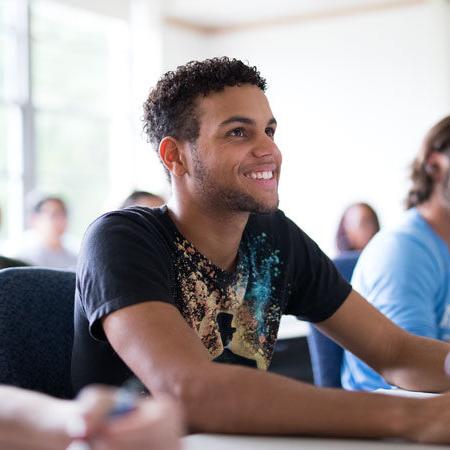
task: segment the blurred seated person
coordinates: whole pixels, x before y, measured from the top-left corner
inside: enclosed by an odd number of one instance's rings
[[[374,235],[379,231],[380,227],[378,218],[374,209],[366,203],[354,203],[346,208],[340,220],[335,240],[339,254],[333,260],[340,273],[346,280],[350,280],[356,263],[361,252]]]
[[[18,258],[30,264],[45,267],[64,269],[76,268],[77,254],[71,249],[67,245],[64,241],[64,237],[68,224],[68,214],[66,204],[61,198],[54,196],[45,196],[38,199],[32,203],[30,220],[31,230],[25,233],[23,241],[15,248],[10,252],[12,257]]]
[[[412,165],[411,178],[412,185],[406,201],[407,210],[401,222],[394,228],[380,232],[369,244],[362,253],[356,266],[352,281],[352,286],[385,315],[398,325],[413,334],[450,342],[450,139],[450,115],[434,126],[426,135],[421,149]],[[355,390],[371,390],[391,387],[384,379],[351,353],[346,351],[342,374],[342,384],[345,388]]]
[[[376,233],[380,230],[379,219],[374,209],[366,203],[354,203],[346,208],[340,220],[336,237],[336,245],[339,253],[354,251],[362,251],[367,244]]]
[[[122,450],[136,449],[149,450],[180,450],[179,440],[182,430],[180,413],[175,404],[166,400],[138,399],[135,410],[109,421],[104,418],[113,407],[115,401],[116,389],[98,386],[85,388],[74,401],[53,398],[43,394],[0,384],[0,448],[19,450],[39,449],[46,450],[64,450],[70,448],[71,442],[89,442],[89,450],[101,449]]]
[[[134,206],[142,206],[150,208],[154,208],[162,206],[166,202],[163,198],[159,196],[146,191],[138,191],[136,190],[131,193],[124,201],[121,206],[121,209]]]

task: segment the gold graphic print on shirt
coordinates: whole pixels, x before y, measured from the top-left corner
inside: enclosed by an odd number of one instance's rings
[[[252,241],[253,245],[248,247],[246,253],[242,251],[236,272],[232,274],[223,272],[204,257],[186,240],[178,237],[176,242],[177,282],[179,293],[179,308],[186,321],[195,331],[213,359],[219,358],[224,352],[230,352],[241,362],[248,365],[248,361],[262,370],[269,366],[278,329],[281,313],[280,306],[273,301],[272,279],[279,274],[277,250],[268,256],[260,258],[257,251],[266,240],[266,236],[263,234]]]

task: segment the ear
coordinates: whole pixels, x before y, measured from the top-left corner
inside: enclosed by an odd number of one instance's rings
[[[184,175],[187,171],[186,161],[184,157],[183,148],[181,142],[176,139],[172,137],[168,136],[163,138],[160,143],[159,148],[159,154],[162,162],[172,175],[176,176],[180,176]]]
[[[447,173],[449,169],[449,158],[444,154],[440,152],[432,152],[429,157],[426,164],[425,169],[428,175],[432,177],[435,182],[439,182],[445,179]]]

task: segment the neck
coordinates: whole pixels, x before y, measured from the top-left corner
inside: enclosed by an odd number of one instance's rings
[[[446,242],[448,247],[450,248],[450,208],[442,203],[436,196],[432,196],[429,200],[417,207],[418,210],[423,217],[436,233]]]
[[[200,205],[192,198],[183,200],[173,196],[167,204],[170,217],[184,237],[190,241],[201,253],[216,265],[225,270],[232,271],[235,266],[239,247],[243,232],[249,217],[249,213],[235,213],[230,211],[206,209]]]

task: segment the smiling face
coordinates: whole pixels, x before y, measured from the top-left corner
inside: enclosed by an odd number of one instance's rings
[[[210,94],[198,100],[197,109],[200,125],[199,137],[186,156],[188,161],[189,187],[210,208],[236,212],[249,212],[268,213],[276,210],[278,206],[278,185],[281,163],[281,154],[274,141],[276,123],[266,97],[260,88],[252,85],[227,87],[222,91]]]

